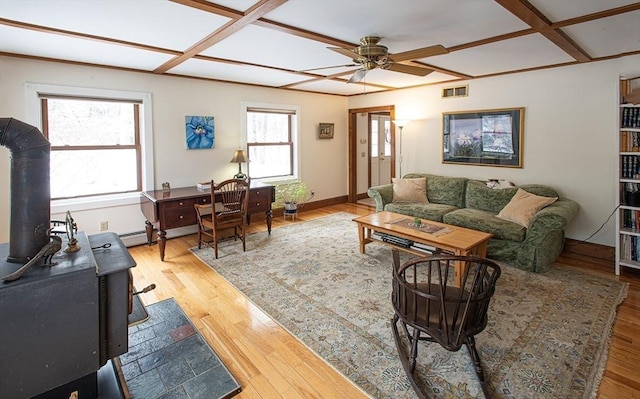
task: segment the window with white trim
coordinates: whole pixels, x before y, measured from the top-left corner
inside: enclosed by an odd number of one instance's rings
[[[246,124],[246,143],[249,160],[248,167],[248,175],[253,179],[276,178],[292,178],[298,175],[297,170],[297,152],[296,147],[297,117],[298,113],[295,108],[283,108],[248,106],[244,108]]]
[[[41,95],[42,131],[51,143],[50,181],[51,187],[51,199],[58,199],[142,191],[141,167],[140,122],[140,101],[105,99],[91,99],[80,97],[60,97],[48,95]]]
[[[52,213],[133,204],[139,202],[139,191],[154,189],[152,102],[151,93],[130,91],[46,84],[26,82],[25,87],[25,122],[37,127],[52,143],[51,166]]]

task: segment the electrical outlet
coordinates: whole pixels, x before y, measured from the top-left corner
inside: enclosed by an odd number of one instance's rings
[[[100,231],[104,231],[108,230],[108,221],[102,221],[100,224]]]

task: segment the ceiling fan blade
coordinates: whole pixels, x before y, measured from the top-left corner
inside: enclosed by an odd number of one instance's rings
[[[348,67],[359,66],[359,64],[346,64],[344,65],[335,65],[333,66],[321,67],[316,68],[301,70],[297,72],[307,72],[319,70],[329,69],[343,67]]]
[[[432,69],[419,67],[411,65],[407,65],[398,63],[392,63],[385,68],[385,69],[397,72],[405,73],[420,76],[425,76],[429,74],[434,71]]]
[[[438,55],[448,54],[449,52],[446,48],[441,45],[436,45],[427,47],[394,54],[389,56],[388,58],[395,62],[406,61],[411,60],[415,60]]]
[[[364,78],[367,73],[367,70],[363,69],[359,69],[361,70],[357,70],[348,81],[347,83],[355,83],[359,82]]]
[[[332,50],[346,56],[350,58],[355,59],[361,58],[361,55],[353,51],[349,50],[339,47],[328,47],[328,49]]]

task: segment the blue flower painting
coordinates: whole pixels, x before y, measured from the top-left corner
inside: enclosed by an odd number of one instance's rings
[[[186,136],[187,149],[202,149],[213,148],[215,139],[214,130],[214,116],[185,116]]]

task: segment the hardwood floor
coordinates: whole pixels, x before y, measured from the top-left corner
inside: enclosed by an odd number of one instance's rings
[[[157,286],[155,290],[142,295],[143,302],[149,304],[171,297],[175,298],[243,387],[237,398],[368,398],[365,394],[302,344],[268,316],[257,308],[238,291],[215,272],[190,253],[189,248],[198,245],[195,234],[168,241],[164,263],[160,261],[157,245],[130,247],[130,251],[138,266],[132,269],[135,285],[139,289],[153,283]],[[640,374],[637,370],[640,363],[640,272],[626,268],[618,279],[630,283],[629,294],[618,310],[608,359],[598,398],[640,398]],[[557,262],[562,266],[615,279],[612,257],[606,251],[593,253],[586,245],[570,245]],[[281,216],[273,219],[273,228],[316,218],[340,211],[363,215],[373,212],[373,208],[357,204],[342,204],[301,212],[294,222]],[[248,232],[266,231],[266,223],[254,216]]]

